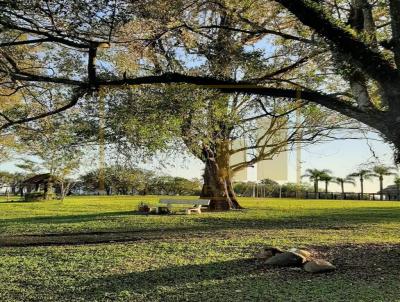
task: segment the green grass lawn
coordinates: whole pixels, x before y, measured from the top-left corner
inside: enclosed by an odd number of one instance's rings
[[[204,213],[200,215],[184,215],[180,212],[169,216],[138,215],[134,212],[141,201],[156,204],[159,197],[102,197],[71,197],[63,201],[37,202],[33,203],[0,201],[0,301],[263,301],[400,301],[400,202],[316,201],[241,198],[241,203],[247,209],[222,213]],[[337,271],[329,274],[313,275],[291,269],[270,269],[253,259],[253,254],[268,244],[284,248],[305,247],[337,265]]]

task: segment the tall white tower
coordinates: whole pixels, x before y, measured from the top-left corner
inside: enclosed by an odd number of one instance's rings
[[[257,164],[257,180],[269,179],[277,181],[287,181],[288,177],[288,152],[284,151],[273,156],[273,158],[269,160],[264,160],[258,163]],[[268,129],[271,122],[269,118],[263,118],[258,121],[258,128],[257,135],[258,139],[264,137],[266,132]],[[287,136],[287,129],[282,129],[273,135],[276,135],[278,140],[285,140]],[[261,144],[264,144],[266,142],[261,139]]]

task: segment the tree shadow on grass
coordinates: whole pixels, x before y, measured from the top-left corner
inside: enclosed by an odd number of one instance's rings
[[[22,203],[27,204],[38,203],[38,201],[32,201],[16,200],[11,200],[9,201],[0,201],[0,205],[3,204],[17,204]]]
[[[288,301],[296,294],[309,299],[304,301],[326,301],[327,295],[334,297],[354,297],[350,301],[358,301],[370,298],[376,299],[396,295],[393,291],[400,282],[398,271],[400,267],[396,256],[400,251],[400,245],[374,245],[352,246],[335,246],[327,251],[326,247],[322,248],[322,254],[333,259],[338,268],[335,272],[327,274],[310,274],[300,270],[295,270],[288,268],[272,268],[252,259],[240,259],[202,264],[193,264],[178,266],[170,265],[166,267],[144,271],[138,271],[122,274],[115,274],[91,279],[81,285],[82,291],[78,294],[85,297],[89,300],[101,299],[105,294],[117,297],[120,293],[129,292],[134,293],[149,301],[281,301]],[[372,283],[381,291],[367,292]],[[348,292],[335,293],[338,286]]]
[[[276,223],[292,222],[305,223],[303,222],[318,223],[327,223],[332,222],[348,224],[390,222],[398,222],[400,218],[400,207],[360,207],[356,208],[345,208],[341,209],[335,208],[320,209],[316,210],[312,209],[300,212],[289,210],[276,216],[256,217],[247,216],[247,212],[239,212],[236,216],[231,212],[226,212],[226,217],[223,212],[202,214],[189,216],[185,215],[170,215],[161,216],[166,218],[170,217],[182,219],[190,219],[205,225],[209,224],[213,227],[223,226],[225,227],[240,228],[244,225],[250,228],[254,227],[263,226],[267,227],[272,226]],[[162,217],[159,215],[143,215],[139,214],[135,211],[118,211],[116,212],[108,212],[88,214],[64,215],[16,218],[4,219],[0,221],[0,226],[6,224],[23,224],[27,223],[34,224],[52,223],[53,224],[76,223],[113,219],[122,217],[124,218],[132,216],[145,217]],[[252,209],[252,211],[258,211],[259,209]],[[280,210],[275,211],[280,213]],[[274,211],[274,209],[269,210]]]
[[[156,219],[153,225],[147,223],[141,226],[140,221],[135,221],[108,229],[104,229],[108,221],[116,221],[135,215],[134,211],[125,211],[101,213],[78,215],[51,216],[5,219],[0,222],[0,229],[5,229],[16,224],[24,226],[31,224],[57,224],[61,225],[65,224],[101,221],[105,224],[98,228],[94,225],[93,230],[87,230],[80,232],[74,232],[13,236],[0,236],[0,245],[7,246],[19,246],[42,245],[77,244],[133,241],[142,240],[156,240],[161,239],[165,236],[180,238],[185,234],[197,236],[198,234],[219,231],[240,231],[246,229],[269,230],[296,229],[315,229],[338,230],[354,229],[360,226],[375,223],[398,223],[400,218],[400,207],[371,207],[367,208],[359,207],[360,208],[326,209],[311,210],[307,213],[289,212],[281,215],[261,217],[251,217],[251,214],[246,212],[221,214],[221,213],[190,216],[173,215],[174,221],[169,225],[167,215],[160,224]]]
[[[398,223],[400,219],[400,207],[393,208],[383,207],[358,207],[360,208],[342,209],[326,209],[310,210],[307,214],[292,212],[289,211],[285,214],[263,218],[255,218],[243,215],[222,217],[213,216],[209,216],[205,218],[201,217],[194,218],[198,223],[211,228],[217,228],[240,229],[244,228],[271,229],[280,229],[285,228],[290,229],[294,229],[315,227],[324,229],[328,228],[339,229],[350,229],[362,224],[381,223]]]
[[[197,283],[209,280],[214,280],[215,282],[222,281],[237,276],[246,276],[257,270],[254,260],[248,259],[240,259],[221,262],[216,262],[205,264],[195,264],[179,266],[169,266],[164,268],[124,274],[106,276],[89,280],[79,287],[83,289],[79,296],[83,295],[89,300],[95,300],[94,297],[102,297],[106,293],[116,293],[125,291],[129,291],[146,296],[153,293],[160,287],[184,287],[191,284],[197,288],[197,290],[201,290],[201,285]]]
[[[32,224],[53,223],[57,224],[86,222],[100,220],[122,216],[126,216],[135,215],[135,211],[118,211],[116,212],[108,212],[88,214],[65,215],[45,216],[26,217],[20,218],[16,218],[4,219],[0,221],[0,226],[4,224],[23,224],[27,223]]]

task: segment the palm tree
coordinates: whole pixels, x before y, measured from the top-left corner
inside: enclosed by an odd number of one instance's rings
[[[355,183],[355,182],[353,178],[349,176],[347,176],[344,178],[336,177],[333,181],[341,186],[342,195],[344,196],[344,185],[345,183],[352,184],[354,187]]]
[[[328,193],[328,187],[330,182],[334,180],[334,177],[329,174],[329,172],[326,172],[322,174],[319,179],[320,181],[324,181],[325,183],[325,193]]]
[[[396,168],[383,165],[377,165],[373,167],[373,172],[374,172],[372,176],[377,177],[379,178],[380,186],[380,200],[383,200],[383,180],[384,176],[389,176],[394,175],[396,174],[391,171]]]
[[[331,173],[330,171],[326,169],[322,170],[314,169],[307,169],[305,174],[301,177],[307,177],[311,180],[310,181],[314,183],[314,192],[317,193],[318,193],[318,184],[321,179],[320,179],[323,175]]]
[[[359,177],[361,189],[361,198],[363,198],[364,192],[364,180],[369,180],[373,175],[373,173],[369,170],[365,169],[361,169],[347,176],[350,178]]]
[[[400,200],[400,176],[396,176],[394,180],[394,184],[396,185],[397,193],[397,200]]]

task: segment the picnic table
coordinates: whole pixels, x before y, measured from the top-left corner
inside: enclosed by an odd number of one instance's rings
[[[191,205],[191,207],[186,209],[186,214],[196,213],[200,214],[201,212],[201,207],[204,206],[209,206],[210,202],[210,200],[206,199],[160,199],[160,204],[165,204],[170,209],[172,205]]]

